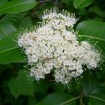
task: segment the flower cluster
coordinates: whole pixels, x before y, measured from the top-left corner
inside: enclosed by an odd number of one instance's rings
[[[84,72],[83,67],[86,66],[90,69],[93,69],[97,67],[100,61],[100,54],[86,41],[79,42],[77,39],[77,33],[73,31],[73,27],[77,20],[74,14],[69,14],[71,13],[65,12],[59,13],[54,10],[52,11],[45,11],[42,17],[42,26],[41,26],[30,32],[25,32],[18,40],[18,45],[23,48],[24,51],[27,56],[28,60],[28,64],[31,65],[30,71],[30,75],[35,77],[36,80],[44,79],[46,74],[52,73],[51,72],[51,70],[54,74],[55,80],[56,82],[60,82],[63,84],[67,84],[73,78],[75,78],[79,76]]]

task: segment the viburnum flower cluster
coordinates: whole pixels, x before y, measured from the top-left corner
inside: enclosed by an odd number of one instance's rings
[[[79,42],[77,38],[77,34],[79,33],[74,32],[73,27],[77,20],[75,17],[75,15],[66,11],[62,11],[61,13],[58,13],[55,9],[51,11],[46,10],[43,15],[42,18],[42,25],[41,25],[34,30],[29,32],[24,32],[20,38],[18,40],[18,45],[23,48],[24,51],[27,56],[28,60],[28,64],[31,65],[30,72],[30,76],[34,76],[36,80],[44,79],[46,74],[53,73],[56,82],[62,82],[60,83],[65,84],[69,83],[72,78],[75,78],[81,75],[84,71],[84,66],[85,66],[90,69],[94,69],[95,68],[99,65],[100,59],[100,54],[86,41]]]

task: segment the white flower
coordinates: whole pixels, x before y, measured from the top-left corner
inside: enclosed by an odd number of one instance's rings
[[[84,65],[88,67],[86,68],[92,69],[96,68],[99,64],[100,60],[100,54],[86,41],[79,42],[76,35],[78,34],[74,32],[73,27],[77,20],[74,14],[71,14],[67,12],[57,13],[54,9],[54,11],[47,12],[49,11],[45,11],[43,16],[42,17],[42,26],[41,26],[30,32],[26,32],[20,37],[18,41],[18,45],[23,48],[24,51],[27,56],[28,60],[28,64],[31,66],[30,71],[30,75],[35,77],[36,80],[44,79],[46,74],[48,74],[52,72],[50,71],[54,72],[55,81],[58,82],[62,82],[60,83],[65,84],[69,83],[72,78],[75,78],[79,76],[84,72],[84,68],[83,67]]]

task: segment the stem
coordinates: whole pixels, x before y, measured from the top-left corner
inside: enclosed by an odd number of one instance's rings
[[[56,0],[55,2],[55,6],[56,8],[58,4],[58,0]]]
[[[83,100],[83,94],[81,92],[80,99],[80,105],[84,105]]]
[[[81,81],[81,88],[80,99],[80,105],[84,105],[83,100],[83,93],[82,82],[82,78]]]
[[[88,95],[84,97],[88,97],[96,99],[104,102],[105,102],[105,100],[95,96]]]
[[[42,3],[44,3],[54,1],[52,0],[40,0],[37,2]]]
[[[75,100],[81,97],[79,96],[74,98],[73,98],[64,102],[65,103],[63,103],[59,105],[64,105],[71,101]]]

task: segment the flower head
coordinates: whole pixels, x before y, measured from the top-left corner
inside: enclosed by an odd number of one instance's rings
[[[18,45],[23,48],[25,53],[27,56],[28,60],[28,64],[31,65],[30,71],[30,75],[35,77],[36,79],[37,80],[44,79],[46,74],[48,74],[52,71],[54,73],[55,81],[58,82],[62,82],[60,83],[65,84],[69,83],[72,78],[75,78],[79,76],[84,72],[84,68],[83,67],[84,65],[88,67],[86,68],[92,69],[96,68],[98,65],[100,61],[100,54],[86,41],[79,42],[77,39],[77,33],[75,32],[73,32],[73,27],[77,20],[74,14],[71,14],[67,12],[58,13],[54,8],[54,11],[49,11],[51,12],[45,11],[43,16],[42,17],[42,23],[43,25],[35,30],[30,32],[26,32],[20,37],[18,41]]]

